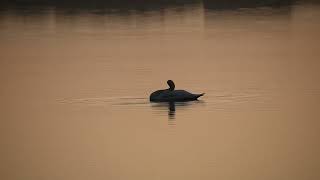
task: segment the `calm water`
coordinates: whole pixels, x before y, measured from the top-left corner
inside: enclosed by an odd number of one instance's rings
[[[205,7],[200,3],[186,6],[172,6],[140,10],[134,9],[76,9],[51,7],[3,8],[0,12],[0,99],[1,155],[0,172],[2,180],[128,180],[189,180],[210,180],[214,179],[225,180],[320,180],[320,108],[320,6],[313,4],[300,4],[278,7],[261,7],[248,9],[216,10]],[[149,102],[148,97],[152,91],[165,88],[167,79],[174,79],[177,89],[186,89],[197,93],[206,92],[205,96],[196,102],[170,104]]]

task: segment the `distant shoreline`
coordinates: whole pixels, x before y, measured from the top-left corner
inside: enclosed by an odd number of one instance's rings
[[[101,8],[110,9],[114,8],[125,9],[141,9],[158,8],[176,6],[184,6],[198,4],[203,5],[205,9],[211,9],[218,10],[244,8],[269,7],[275,7],[286,6],[291,5],[297,2],[302,2],[319,3],[318,1],[312,0],[2,0],[0,2],[1,8],[12,7],[23,7],[42,6],[74,8]]]

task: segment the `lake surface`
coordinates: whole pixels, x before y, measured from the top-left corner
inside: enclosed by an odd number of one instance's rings
[[[1,151],[0,175],[3,180],[148,180],[158,179],[165,180],[210,180],[214,179],[225,180],[320,180],[320,83],[320,5],[310,3],[299,3],[286,6],[225,9],[211,9],[200,3],[146,9],[90,8],[72,8],[48,6],[34,7],[16,7],[0,8],[0,103]],[[148,97],[153,90],[168,88],[165,82],[169,79],[175,80],[177,89],[185,89],[197,93],[206,93],[199,101],[187,103],[150,103]]]

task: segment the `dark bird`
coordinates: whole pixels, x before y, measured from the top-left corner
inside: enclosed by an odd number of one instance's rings
[[[167,89],[162,90],[158,90],[154,92],[150,95],[150,101],[155,102],[170,102],[189,101],[193,101],[198,99],[199,97],[204,95],[204,93],[200,94],[194,94],[184,90],[173,90],[175,89],[175,85],[173,81],[172,80],[168,80],[167,83],[169,86],[169,88]]]

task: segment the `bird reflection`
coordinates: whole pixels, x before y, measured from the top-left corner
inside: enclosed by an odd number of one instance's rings
[[[200,100],[196,101],[186,102],[167,102],[153,103],[152,102],[151,107],[157,111],[155,111],[158,115],[158,113],[163,114],[163,112],[167,112],[168,120],[168,124],[171,125],[175,125],[176,123],[176,118],[177,114],[181,114],[182,112],[187,110],[193,106],[202,105],[204,104],[204,102]]]
[[[169,102],[168,105],[168,115],[169,121],[171,119],[175,119],[175,102]]]

